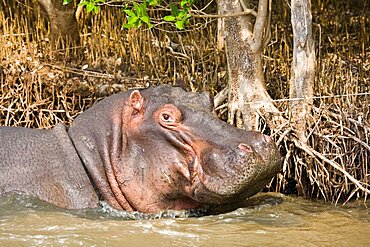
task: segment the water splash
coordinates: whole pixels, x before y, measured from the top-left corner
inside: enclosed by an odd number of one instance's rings
[[[206,206],[197,209],[175,210],[165,210],[158,213],[143,213],[135,211],[136,212],[129,212],[115,209],[111,207],[108,203],[104,201],[100,201],[101,211],[111,217],[129,220],[158,219],[179,218],[198,217],[203,216],[207,213],[208,207]]]

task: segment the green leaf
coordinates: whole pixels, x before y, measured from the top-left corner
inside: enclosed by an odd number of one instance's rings
[[[146,9],[147,9],[145,0],[144,2],[139,5],[140,7],[140,16],[147,16]]]
[[[151,29],[154,25],[150,23],[147,24],[149,29]]]
[[[95,4],[93,10],[95,14],[98,14],[99,10],[99,7],[96,5]]]
[[[176,21],[175,24],[177,28],[181,30],[184,29],[184,22],[182,21]]]
[[[165,16],[162,18],[166,21],[170,22],[174,22],[176,19],[177,18],[171,15],[167,15],[169,16]]]
[[[86,4],[86,8],[88,14],[90,12],[94,9],[95,5],[95,4],[91,2],[89,2]]]
[[[128,16],[132,17],[136,16],[136,12],[135,14],[132,10],[126,9],[123,10]]]
[[[179,12],[178,16],[179,20],[180,18],[181,20],[186,12],[182,10],[182,11]]]
[[[157,6],[160,2],[160,0],[149,0],[148,2],[149,6]]]
[[[63,0],[63,5],[66,5],[72,2],[72,0]]]
[[[194,3],[194,0],[182,0],[180,4],[181,6],[182,7],[187,10],[191,8]]]
[[[182,19],[184,21],[188,20],[191,16],[190,14],[186,13],[182,16],[181,20]]]
[[[122,27],[129,29],[137,26],[134,24],[130,24],[126,23],[128,24],[123,24]]]
[[[137,3],[133,2],[134,7],[136,15],[139,16],[140,16],[140,10],[141,10],[139,5]]]
[[[176,17],[177,15],[178,17],[179,12],[178,7],[172,3],[170,3],[170,6],[172,15]]]
[[[139,19],[139,17],[135,16],[131,18],[129,18],[128,23],[128,24],[132,24],[136,23]]]
[[[180,4],[181,4],[181,7],[185,7],[183,6],[189,3],[189,1],[187,0],[182,0]]]
[[[140,19],[145,23],[148,25],[150,24],[150,18],[147,16],[142,16]]]

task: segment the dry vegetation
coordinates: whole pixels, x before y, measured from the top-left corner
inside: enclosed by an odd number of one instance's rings
[[[207,90],[215,94],[227,85],[225,56],[223,51],[217,50],[216,20],[195,19],[187,32],[177,32],[171,27],[159,25],[153,30],[121,30],[123,17],[119,8],[104,8],[98,16],[84,14],[81,20],[83,46],[56,50],[51,50],[48,38],[47,23],[37,7],[32,1],[14,1],[0,0],[0,78],[1,82],[0,101],[0,125],[36,127],[49,128],[61,121],[69,125],[73,118],[101,97],[132,87],[154,85],[161,83],[177,84],[192,90]],[[311,123],[307,131],[309,141],[306,146],[296,141],[292,127],[287,124],[266,126],[262,123],[261,128],[276,139],[284,156],[283,172],[273,182],[269,189],[314,198],[318,197],[333,202],[344,202],[349,199],[366,199],[370,181],[370,121],[369,112],[370,96],[358,93],[370,93],[370,8],[366,1],[344,1],[314,0],[313,4],[314,26],[317,51],[317,75],[315,83],[315,96],[313,110],[310,116]],[[292,50],[292,36],[289,11],[286,1],[276,0],[273,7],[273,34],[271,42],[265,51],[264,64],[269,91],[285,118],[289,119],[289,105],[287,100]],[[269,122],[269,117],[266,113],[262,118]]]

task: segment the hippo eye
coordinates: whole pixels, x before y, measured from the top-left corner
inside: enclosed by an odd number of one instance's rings
[[[165,104],[165,105],[161,107],[158,111],[158,116],[157,113],[155,114],[159,124],[166,128],[173,129],[177,128],[181,123],[182,119],[182,115],[180,110],[175,106],[171,104]]]
[[[162,120],[166,122],[173,122],[176,120],[172,118],[170,114],[166,113],[162,113],[161,116]]]
[[[163,115],[162,113],[162,118],[167,121],[171,118],[170,117],[168,114],[164,113]]]

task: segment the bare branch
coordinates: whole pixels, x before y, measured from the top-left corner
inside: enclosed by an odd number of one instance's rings
[[[248,9],[241,12],[240,12],[229,14],[210,14],[206,14],[202,12],[198,11],[190,10],[189,14],[190,13],[192,17],[201,18],[219,18],[232,17],[236,17],[248,15],[252,15],[256,17],[257,16],[257,12],[252,9]],[[202,13],[203,14],[198,14],[198,13]]]
[[[261,51],[263,43],[264,29],[266,24],[268,9],[268,0],[259,0],[258,11],[257,17],[255,23],[253,33],[254,41],[252,49],[255,52]]]
[[[315,54],[314,43],[312,35],[312,23],[311,6],[309,0],[292,0],[292,11],[291,18],[293,33],[293,51],[292,74],[290,82],[290,98],[299,97],[306,98],[303,103],[291,102],[292,116],[292,121],[295,123],[297,134],[302,141],[307,139],[305,132],[306,130],[306,121],[307,123],[306,115],[310,110],[313,101],[307,97],[313,97],[313,85],[315,74]]]
[[[247,12],[251,10],[251,9],[248,8],[245,4],[244,0],[239,0],[240,3],[244,12]],[[254,17],[257,17],[257,11],[256,13],[253,9],[254,15]]]
[[[271,37],[271,23],[272,7],[272,0],[269,0],[268,13],[269,11],[268,16],[267,23],[265,27],[265,34],[263,42],[263,47],[266,47],[270,41]]]

